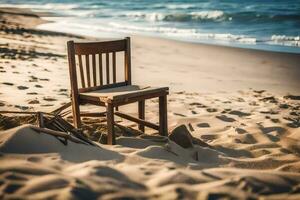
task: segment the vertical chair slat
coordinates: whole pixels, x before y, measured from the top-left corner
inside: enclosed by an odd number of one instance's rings
[[[113,83],[116,83],[116,52],[113,52],[112,56],[114,57],[112,57],[113,63]]]
[[[128,37],[126,37],[126,48],[124,56],[125,54],[125,80],[126,80],[128,85],[131,85],[131,55],[130,38]]]
[[[87,78],[87,83],[88,87],[91,87],[90,73],[89,60],[89,55],[85,55],[86,62],[86,66]]]
[[[82,88],[85,88],[85,83],[84,74],[82,62],[82,58],[81,55],[78,55],[79,67],[81,80],[81,84]]]
[[[109,53],[106,53],[106,80],[108,85],[110,82],[110,75],[109,70],[110,72],[109,67]]]
[[[100,85],[103,85],[103,74],[102,59],[102,55],[100,52],[99,57],[99,73]]]
[[[92,64],[93,70],[92,75],[93,73],[93,86],[96,86],[97,85],[96,78],[96,61],[95,54],[92,54]]]

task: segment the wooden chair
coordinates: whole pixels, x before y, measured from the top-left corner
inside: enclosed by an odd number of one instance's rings
[[[67,42],[69,68],[71,85],[71,96],[73,117],[75,128],[81,128],[81,117],[84,113],[80,113],[80,104],[85,104],[87,103],[106,107],[106,112],[108,131],[108,144],[115,144],[114,121],[114,115],[138,123],[139,130],[144,131],[145,126],[159,131],[160,135],[167,136],[168,132],[167,123],[167,98],[169,87],[163,87],[156,88],[150,87],[143,87],[136,85],[132,85],[131,80],[131,64],[130,41],[130,37],[120,40],[99,42],[87,43],[76,43],[72,41]],[[159,97],[159,125],[145,121],[145,99]],[[138,118],[119,112],[117,107],[134,102],[138,102]],[[119,52],[124,53],[124,80],[117,82],[117,74],[116,57]],[[80,89],[77,75],[80,75]]]

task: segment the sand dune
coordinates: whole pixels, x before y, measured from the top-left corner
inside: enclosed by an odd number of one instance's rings
[[[34,132],[28,125],[19,127],[2,132],[0,136],[0,149],[2,153],[0,170],[3,182],[2,189],[6,198],[26,197],[35,199],[54,198],[92,198],[100,197],[104,199],[112,199],[120,197],[176,199],[182,196],[186,198],[198,198],[202,199],[222,197],[237,198],[273,197],[268,195],[282,194],[278,197],[288,197],[297,199],[299,190],[300,179],[299,170],[299,156],[286,147],[281,146],[280,142],[272,142],[266,143],[258,141],[254,144],[233,144],[226,140],[222,145],[213,145],[213,149],[196,145],[191,148],[185,149],[170,140],[158,141],[151,138],[146,139],[127,137],[118,138],[116,146],[99,145],[95,147],[74,143],[70,141],[65,145],[56,138],[47,134]],[[234,149],[224,146],[225,142],[230,146],[235,145]],[[262,150],[258,155],[257,150]]]
[[[100,144],[102,135],[106,130],[104,118],[83,118],[84,126],[89,137],[95,141],[96,146],[89,146],[68,141],[67,146],[57,138],[47,134],[34,131],[29,127],[36,122],[31,116],[0,115],[0,199],[193,199],[300,199],[300,119],[299,76],[299,55],[258,51],[224,47],[191,44],[153,38],[133,36],[133,78],[138,83],[157,85],[169,85],[172,89],[168,99],[168,111],[170,138],[162,137],[147,129],[145,135],[134,131],[130,128],[137,128],[135,124],[116,118],[117,122],[128,127],[125,131],[117,126],[117,145],[111,146]],[[0,47],[0,110],[39,110],[46,111],[51,110],[69,100],[69,86],[68,71],[65,53],[65,42],[70,39],[85,39],[64,34],[35,30],[34,26],[42,22],[38,16],[21,14],[29,11],[4,9],[0,11],[1,16]],[[148,100],[146,104],[146,119],[157,122],[157,100]],[[119,108],[130,114],[136,115],[136,104]],[[84,109],[99,109],[92,106]]]

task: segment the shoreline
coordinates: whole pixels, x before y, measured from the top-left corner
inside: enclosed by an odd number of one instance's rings
[[[266,47],[259,48],[255,48],[256,44],[255,45],[239,43],[235,43],[235,42],[227,44],[223,44],[215,42],[195,41],[191,40],[187,40],[176,38],[160,36],[156,35],[146,34],[127,34],[128,35],[132,37],[151,38],[165,40],[173,41],[175,42],[191,44],[203,46],[208,45],[206,46],[221,47],[225,47],[236,49],[249,50],[261,52],[279,53],[286,54],[291,54],[300,55],[300,47],[291,47],[296,49],[295,50],[289,51],[290,50],[286,50],[280,51],[281,50],[272,49],[272,46],[278,46],[276,45],[266,45],[258,44],[258,46],[264,46]],[[45,19],[45,23],[41,24],[44,27],[40,28],[39,29],[39,24],[36,28],[39,30],[51,31],[55,32],[59,32],[61,31],[54,30],[45,26],[50,25],[56,22],[49,20],[47,16]],[[67,30],[66,32],[62,32],[60,33],[72,34],[88,38],[103,39],[107,39],[107,37],[100,37],[102,36],[97,37],[93,34],[81,34],[75,33],[72,31],[69,32]],[[285,48],[289,48],[292,46],[282,46],[278,45],[279,47],[285,49]],[[121,33],[119,33],[120,37],[110,37],[113,38],[122,38]],[[107,35],[110,33],[108,32],[105,34]],[[124,33],[124,37],[126,36],[126,33],[125,35]]]
[[[69,31],[65,30],[65,34],[66,33],[76,34],[85,37],[97,38],[99,39],[106,38],[109,34],[122,36],[123,35],[130,35],[136,37],[143,37],[147,38],[147,37],[160,39],[165,40],[172,40],[170,41],[189,43],[201,45],[207,45],[219,47],[224,47],[244,49],[254,50],[268,52],[281,53],[285,53],[300,54],[300,47],[284,45],[274,44],[261,44],[259,43],[255,44],[245,43],[247,42],[228,41],[203,39],[198,41],[195,39],[185,39],[173,37],[169,37],[161,35],[154,33],[137,33],[133,34],[129,33],[112,33],[105,31],[104,36],[96,36],[95,33],[90,32],[82,33],[75,33],[75,30]],[[49,22],[41,25],[41,30],[48,30],[56,32],[58,28],[54,28],[51,25],[58,23],[60,21],[54,21],[56,20],[51,21],[51,17],[56,17],[55,14],[50,14],[50,16],[43,16],[42,18]],[[57,16],[58,17],[64,18],[64,16]],[[58,26],[53,26],[56,27]]]
[[[275,52],[283,53],[287,53],[300,54],[300,47],[295,46],[291,45],[269,44],[268,43],[262,44],[258,41],[253,44],[246,42],[242,42],[226,40],[218,39],[220,40],[215,40],[207,38],[205,39],[203,38],[198,40],[194,38],[169,37],[165,35],[161,35],[158,33],[152,33],[148,32],[146,33],[139,32],[141,33],[136,33],[132,36],[143,37],[152,37],[161,39],[165,39],[174,41],[178,41],[197,44],[202,45],[206,45],[221,46],[245,49],[256,50]],[[47,24],[51,25],[52,24],[59,23],[62,19],[70,17],[68,16],[64,16],[53,13],[49,13],[49,15],[43,15],[43,18],[51,22],[42,25],[42,30],[46,30],[57,31],[58,29],[56,25],[56,28],[51,27],[47,27]],[[94,32],[86,34],[83,33],[78,35],[86,37],[102,38],[102,36],[97,37]],[[111,34],[120,35],[130,35],[130,33],[112,33],[112,30]],[[51,17],[57,17],[62,18],[57,21],[55,20],[51,21]],[[111,32],[105,31],[104,35],[109,35]],[[65,31],[66,33],[70,33],[74,34],[74,31]],[[271,40],[267,42],[272,42]]]

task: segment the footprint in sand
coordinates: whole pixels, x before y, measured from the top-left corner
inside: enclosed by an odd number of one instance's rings
[[[295,100],[300,100],[300,96],[292,95],[288,95],[283,97],[286,99]]]
[[[49,70],[46,68],[44,68],[43,71],[50,72],[52,71],[50,70]]]
[[[248,104],[251,106],[259,106],[259,104],[257,102],[253,101]]]
[[[18,190],[25,185],[23,185],[23,184],[15,182],[9,182],[6,186],[4,191],[6,192],[4,193],[11,194],[12,194]]]
[[[299,119],[285,118],[287,120],[292,121],[289,123],[287,123],[287,127],[288,126],[291,128],[299,128],[300,127],[300,123]]]
[[[196,127],[203,128],[207,128],[211,126],[207,123],[200,123],[196,125],[198,126]]]
[[[227,114],[236,115],[240,117],[250,116],[252,114],[243,112],[241,111],[233,110],[231,111]]]
[[[201,135],[200,138],[204,140],[214,140],[218,138],[218,136],[213,134],[203,134],[205,135]]]
[[[175,115],[183,117],[186,117],[186,115],[178,113],[172,113]]]
[[[242,98],[239,97],[235,100],[238,102],[244,102],[246,101]]]
[[[43,88],[43,86],[36,84],[38,85],[35,85],[36,88]]]
[[[228,117],[225,115],[220,115],[215,117],[225,122],[232,122],[237,121],[233,118]]]
[[[202,104],[197,102],[193,102],[193,103],[188,104],[191,106],[196,106],[198,108],[204,108],[208,107]]]
[[[288,109],[290,106],[287,104],[281,104],[280,103],[279,108],[284,109]]]
[[[243,134],[247,133],[247,131],[241,128],[236,128],[235,131],[239,134]]]
[[[256,93],[261,94],[267,91],[265,90],[255,90],[252,92]]]
[[[55,106],[53,105],[55,104],[43,104],[40,106],[45,107]]]
[[[212,112],[217,112],[218,110],[214,108],[207,108],[206,111],[211,113]]]
[[[60,91],[58,92],[67,92],[68,90],[64,88],[62,88],[58,90]]]
[[[44,97],[43,100],[48,101],[57,101],[57,99],[50,97]]]
[[[3,82],[2,84],[10,86],[15,85],[13,83],[7,82]]]
[[[154,173],[150,171],[146,171],[145,173],[144,171],[144,175],[152,175]]]
[[[17,173],[11,173],[9,172],[4,174],[7,174],[5,175],[5,179],[13,181],[25,181],[28,179],[23,176]]]
[[[18,86],[17,88],[20,90],[25,90],[30,88],[26,86],[25,86]]]
[[[39,101],[35,99],[36,100],[31,100],[27,103],[30,104],[39,104],[40,102]]]
[[[47,78],[41,78],[38,80],[43,81],[49,81],[49,79]]]
[[[274,118],[269,119],[274,123],[279,123],[280,121],[281,120]]]
[[[192,110],[192,112],[191,110],[192,114],[198,114],[196,111]]]
[[[258,100],[260,101],[273,103],[277,104],[275,103],[278,103],[278,100],[273,96],[268,96],[270,97],[265,97],[261,99]]]
[[[29,92],[25,94],[32,95],[37,95],[39,93],[33,92]]]
[[[0,107],[6,106],[5,105],[5,103],[4,102],[0,102]]]
[[[257,143],[257,141],[252,135],[248,133],[249,134],[245,134],[239,138],[235,138],[235,142],[245,144],[253,144]]]
[[[197,102],[194,102],[189,104],[191,106],[195,106],[202,105],[202,104]]]
[[[67,96],[68,98],[68,94],[66,93],[60,93],[57,95]]]
[[[29,83],[30,82],[38,82],[38,78],[32,75],[28,77],[30,77]]]
[[[279,113],[279,112],[274,110],[270,110],[268,111],[260,111],[260,113],[264,114],[268,114],[275,115]]]
[[[38,162],[42,160],[42,159],[38,157],[32,157],[34,156],[30,157],[27,159],[27,160],[31,162]]]
[[[18,108],[22,110],[26,110],[30,108],[27,106],[16,105],[13,107]]]
[[[289,113],[291,114],[290,115],[296,116],[300,116],[300,113],[293,111]]]
[[[282,127],[277,126],[265,127],[261,126],[260,129],[263,133],[268,135],[271,136],[277,136],[275,137],[282,135],[286,132],[286,129]]]

